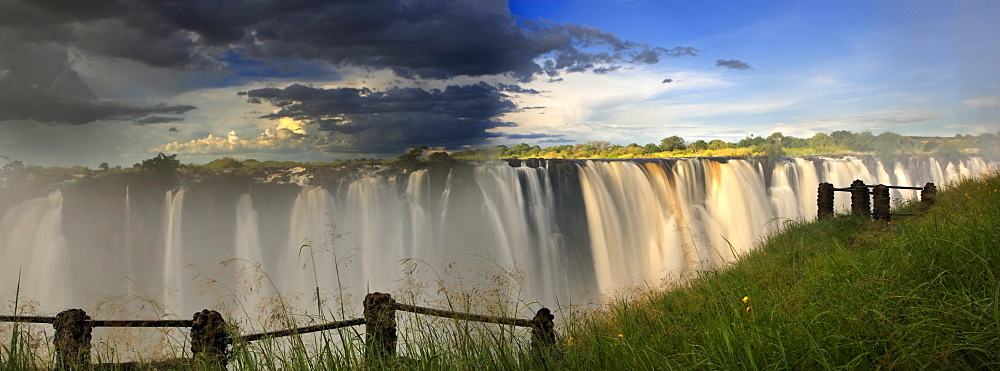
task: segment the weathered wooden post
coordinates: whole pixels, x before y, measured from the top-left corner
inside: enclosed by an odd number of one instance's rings
[[[376,292],[366,295],[364,302],[364,316],[366,328],[366,334],[365,349],[366,357],[369,361],[384,360],[394,357],[397,339],[395,313],[395,302],[389,294]]]
[[[819,184],[818,191],[818,199],[817,203],[818,207],[818,218],[826,218],[834,216],[834,186],[830,183],[825,182]]]
[[[851,207],[853,215],[858,215],[868,217],[871,215],[870,194],[868,188],[862,180],[858,179],[853,182],[851,186],[851,197],[852,203]]]
[[[921,211],[929,211],[930,207],[934,205],[936,201],[936,187],[934,183],[926,183],[921,192]]]
[[[872,191],[872,196],[874,213],[873,216],[875,220],[879,220],[890,221],[890,202],[889,189],[886,185],[879,184],[874,187]]]
[[[227,364],[230,351],[228,347],[232,344],[232,340],[229,335],[226,328],[225,322],[221,314],[216,311],[206,309],[194,314],[191,330],[191,349],[195,359],[203,357],[208,364],[215,365],[225,368]]]
[[[90,365],[90,352],[92,333],[91,319],[82,309],[70,309],[57,314],[53,323],[55,331],[54,340],[54,346],[56,353],[56,363],[58,369],[88,369]]]
[[[556,339],[554,329],[554,316],[548,308],[540,308],[532,320],[532,341],[531,346],[533,351],[536,356],[542,357],[553,354],[555,349]]]

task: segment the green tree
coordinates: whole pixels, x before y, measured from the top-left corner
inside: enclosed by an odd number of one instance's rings
[[[783,148],[804,148],[809,147],[809,143],[808,139],[800,138],[792,136],[785,136],[780,143]]]
[[[825,148],[829,147],[834,145],[834,141],[830,137],[828,134],[822,133],[818,133],[809,139],[809,146],[816,149]]]
[[[531,148],[527,143],[521,143],[510,147],[507,152],[507,157],[516,158],[527,158]]]
[[[647,151],[645,152],[650,154],[655,153],[662,152],[662,150],[657,144],[653,143],[649,143],[644,146],[644,149]]]
[[[708,149],[708,144],[706,141],[702,140],[698,140],[694,142],[693,142],[687,146],[687,149],[693,151],[703,151]]]
[[[411,149],[406,153],[398,157],[398,162],[401,166],[408,167],[412,167],[418,165],[423,153],[429,149],[429,147],[425,145],[421,145]]]
[[[170,155],[168,156],[160,152],[156,157],[144,160],[140,163],[134,165],[133,167],[145,171],[157,173],[174,173],[181,167],[181,163],[177,158],[177,154]]]
[[[852,132],[844,130],[839,130],[828,134],[834,145],[845,145],[846,142],[851,140],[855,136]]]
[[[870,131],[865,131],[843,139],[841,144],[845,146],[848,149],[859,152],[870,152],[874,150],[874,137]]]
[[[1000,160],[1000,130],[996,133],[983,133],[976,137],[973,143],[978,149],[979,155],[996,160]]]
[[[244,166],[242,162],[232,157],[227,156],[212,161],[205,165],[206,168],[215,170],[226,169],[240,168]]]
[[[875,156],[886,166],[892,166],[895,162],[899,154],[910,148],[910,142],[902,136],[896,133],[887,131],[880,134],[873,139],[873,148],[875,152]]]
[[[757,136],[756,137],[751,134],[751,135],[739,141],[736,145],[737,148],[745,148],[758,146],[767,142],[763,137]]]
[[[768,158],[771,162],[776,161],[786,155],[780,144],[776,143],[765,143],[754,146],[755,151],[761,154],[762,156]]]
[[[774,132],[765,139],[768,143],[781,145],[785,137],[781,132]]]
[[[610,142],[604,141],[589,141],[585,144],[592,146],[595,152],[600,153],[608,152],[612,145]]]
[[[708,142],[708,149],[715,150],[729,148],[731,147],[731,144],[724,141],[717,139],[715,139]]]
[[[950,161],[956,161],[960,159],[963,153],[961,146],[957,142],[948,141],[940,144],[934,149],[934,153],[939,155]]]
[[[683,138],[675,135],[675,136],[668,137],[661,140],[660,147],[663,151],[667,151],[682,150],[686,148]]]
[[[453,159],[448,153],[443,151],[438,151],[440,152],[435,152],[428,155],[428,160],[433,163],[438,163],[449,162],[453,160]]]

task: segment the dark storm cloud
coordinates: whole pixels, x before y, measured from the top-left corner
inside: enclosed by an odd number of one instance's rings
[[[505,84],[501,83],[496,85],[498,89],[504,92],[516,93],[529,94],[541,94],[541,92],[535,89],[525,88],[515,84]]]
[[[181,118],[167,117],[159,116],[149,116],[151,117],[142,118],[134,121],[134,123],[139,125],[156,124],[168,123],[180,121],[184,120]]]
[[[286,117],[318,125],[321,130],[346,137],[352,151],[364,153],[394,154],[421,144],[450,147],[483,144],[490,138],[500,136],[487,130],[514,124],[497,120],[502,114],[516,111],[517,107],[498,88],[484,83],[472,85],[452,85],[444,89],[394,88],[384,91],[353,88],[320,89],[297,84],[282,88],[263,88],[240,93],[245,99],[266,101],[278,107],[279,111],[262,117],[275,119]]]
[[[519,24],[509,10],[506,1],[492,0],[465,1],[415,1],[393,0],[353,1],[272,0],[252,1],[155,1],[98,0],[85,2],[46,0],[0,0],[0,31],[12,34],[22,42],[48,42],[96,55],[128,59],[152,66],[180,69],[221,69],[233,67],[233,61],[221,59],[235,51],[245,58],[323,60],[335,65],[351,65],[390,69],[402,77],[439,79],[457,76],[508,75],[527,82],[542,72],[555,77],[559,72],[608,71],[623,63],[642,64],[658,63],[662,57],[695,56],[698,50],[688,47],[662,48],[621,39],[594,27],[527,20]],[[541,66],[535,62],[540,57],[553,59],[551,65]]]
[[[621,68],[621,66],[609,66],[605,67],[601,67],[593,69],[593,72],[597,74],[605,74],[616,71],[617,70]]]
[[[716,67],[725,67],[731,69],[742,70],[746,70],[751,68],[751,66],[743,61],[735,60],[716,60]]]
[[[99,99],[71,67],[66,53],[63,49],[46,45],[20,44],[0,35],[0,102],[0,121],[15,120],[28,120],[56,124],[78,125],[100,120],[135,120],[156,114],[182,114],[196,107],[186,105],[168,105],[138,106],[116,101]]]
[[[552,138],[548,140],[559,138],[563,138],[565,135],[554,135],[539,133],[534,133],[530,134],[509,134],[505,136],[508,139],[514,140],[525,139],[533,139]]]

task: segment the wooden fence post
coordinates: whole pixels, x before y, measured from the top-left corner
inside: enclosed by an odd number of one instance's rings
[[[216,311],[206,309],[194,314],[191,329],[191,349],[195,359],[201,356],[211,365],[217,365],[225,368],[228,362],[228,358],[230,351],[228,347],[232,342],[226,328],[225,322],[221,314]]]
[[[88,369],[90,364],[90,352],[92,333],[91,319],[82,309],[70,309],[57,314],[53,323],[55,331],[54,340],[54,346],[56,353],[56,363],[58,369]]]
[[[818,191],[818,199],[817,203],[818,207],[818,218],[825,218],[832,217],[834,213],[834,186],[830,183],[824,182],[819,184]]]
[[[926,211],[930,209],[930,207],[934,205],[936,201],[936,187],[934,183],[926,183],[921,192],[921,210]]]
[[[862,180],[858,179],[853,182],[851,188],[851,197],[852,203],[851,208],[853,214],[867,217],[871,216],[871,202],[868,188]]]
[[[879,184],[872,189],[872,196],[874,212],[873,216],[875,220],[879,220],[890,221],[891,216],[890,213],[890,202],[889,189],[886,185]]]
[[[536,356],[543,357],[546,355],[552,354],[555,349],[556,339],[554,329],[554,316],[548,308],[540,308],[532,320],[532,340],[531,347]]]
[[[397,339],[395,313],[395,302],[389,294],[376,292],[366,295],[364,302],[364,316],[366,328],[366,334],[365,349],[366,357],[369,361],[384,360],[395,356],[396,341]]]

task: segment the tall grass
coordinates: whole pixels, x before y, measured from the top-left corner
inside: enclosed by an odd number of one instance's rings
[[[364,360],[364,327],[353,327],[321,333],[235,344],[229,368],[252,370],[304,369],[417,369],[478,370],[541,369],[843,369],[872,368],[913,369],[1000,369],[1000,186],[1000,173],[966,181],[941,193],[931,211],[885,223],[846,215],[816,222],[794,223],[725,269],[705,273],[669,290],[653,289],[626,293],[591,312],[565,312],[558,321],[559,343],[553,356],[539,360],[530,351],[530,329],[472,323],[397,312],[399,326],[398,357],[390,360]],[[15,324],[11,337],[0,345],[0,369],[37,369],[52,363],[38,356],[21,324]],[[317,297],[313,315],[299,315],[280,299],[277,322],[289,325],[343,318],[349,312]],[[485,286],[450,287],[437,283],[446,298],[437,306],[476,312],[489,306],[471,302],[465,291],[483,295]],[[511,315],[524,307],[512,309],[499,299],[507,289],[498,289],[494,298],[500,315]],[[172,365],[181,368],[205,369],[212,366],[197,362]],[[420,295],[401,293],[396,299],[415,303]],[[903,211],[917,213],[918,204],[903,205]],[[434,286],[417,286],[433,292]]]
[[[850,216],[791,226],[727,269],[708,273],[672,291],[649,291],[639,300],[611,302],[599,312],[569,319],[563,342],[564,355],[559,366],[572,368],[631,369],[791,369],[884,368],[975,369],[1000,367],[1000,202],[1000,176],[995,173],[978,180],[968,180],[939,195],[939,203],[927,213],[913,217],[898,217],[888,224]],[[917,204],[904,205],[904,211],[917,212]]]

